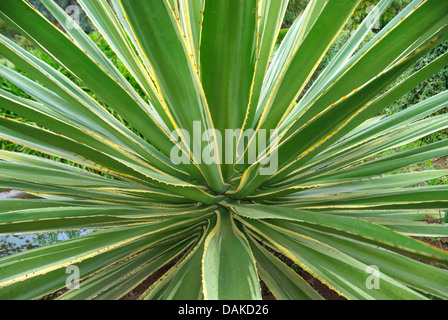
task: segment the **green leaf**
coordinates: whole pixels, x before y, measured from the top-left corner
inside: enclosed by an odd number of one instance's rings
[[[216,227],[212,231],[206,239],[202,267],[204,290],[204,297],[208,300],[230,300],[261,299],[261,292],[254,257],[251,251],[250,246],[246,238],[237,227],[230,212],[226,210],[220,210]],[[242,264],[246,267],[241,268]]]
[[[299,222],[305,226],[310,225],[320,230],[332,230],[336,235],[341,233],[348,237],[374,244],[390,249],[400,251],[434,260],[444,261],[448,261],[448,253],[430,246],[408,237],[399,234],[386,228],[369,222],[351,218],[331,215],[309,211],[271,206],[255,205],[247,205],[243,206],[237,205],[231,205],[232,209],[241,216],[253,219],[279,219]]]
[[[192,139],[201,139],[192,143],[200,144],[202,151],[207,145],[202,138],[202,133],[214,128],[206,98],[192,59],[192,53],[188,51],[188,46],[181,32],[180,27],[167,0],[159,1],[150,6],[146,6],[144,0],[140,0],[136,2],[120,1],[135,36],[144,53],[144,57],[150,66],[157,86],[164,99],[165,110],[171,119],[176,129],[181,128],[187,131]],[[218,192],[224,192],[226,188],[219,165],[219,155],[215,154],[212,158],[216,160],[210,165],[204,164],[195,152],[190,152],[211,188]],[[200,125],[204,128],[199,137],[194,134],[195,123]],[[208,141],[216,143],[208,133]],[[185,145],[186,137],[183,134],[181,136]],[[192,146],[184,145],[189,152]],[[165,31],[159,34],[159,28]]]
[[[257,262],[257,269],[261,277],[273,294],[278,300],[322,300],[322,297],[302,278],[289,267],[278,259],[250,237],[249,238],[250,244],[256,260]]]

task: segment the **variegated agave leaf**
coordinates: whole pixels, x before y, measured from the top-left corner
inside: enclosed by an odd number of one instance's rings
[[[447,226],[423,222],[429,216],[435,218],[448,204],[448,190],[445,185],[412,187],[426,181],[446,176],[447,170],[386,174],[420,162],[448,155],[448,140],[377,159],[378,154],[448,128],[448,115],[430,116],[448,105],[448,92],[444,92],[385,119],[375,115],[448,64],[447,53],[391,88],[391,84],[420,58],[447,38],[448,1],[414,0],[364,46],[358,48],[392,0],[381,0],[312,85],[306,86],[360,1],[311,0],[303,14],[296,20],[277,51],[275,45],[289,1],[283,0],[77,0],[137,85],[138,91],[96,45],[53,0],[40,0],[64,30],[58,29],[24,0],[0,1],[0,16],[72,75],[71,79],[2,35],[0,39],[0,54],[29,76],[0,64],[0,74],[34,99],[25,99],[0,88],[0,106],[29,121],[0,117],[0,138],[65,161],[61,162],[16,152],[0,151],[0,187],[34,194],[42,199],[0,199],[0,234],[50,232],[85,229],[96,230],[86,235],[0,259],[0,299],[36,299],[66,287],[67,267],[76,266],[80,272],[80,289],[66,291],[59,299],[121,299],[167,264],[171,268],[142,294],[140,299],[261,299],[260,279],[278,299],[323,299],[317,291],[274,253],[279,252],[329,287],[347,299],[405,299],[448,298],[448,271],[409,258],[417,257],[447,264],[448,253],[410,237],[447,237]],[[371,291],[366,283],[371,265],[381,271],[381,289]],[[232,144],[218,145],[216,131],[224,136],[227,129],[238,132]],[[262,131],[276,134],[263,136],[254,162],[245,162]],[[201,161],[194,149],[205,150],[213,140],[212,162]],[[267,154],[276,156],[276,171],[265,175]],[[175,148],[186,161],[172,162]],[[182,129],[176,140],[172,134],[175,129]],[[198,124],[202,131],[195,135]]]

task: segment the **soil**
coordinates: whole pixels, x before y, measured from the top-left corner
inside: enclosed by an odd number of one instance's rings
[[[291,267],[294,271],[306,281],[323,297],[327,300],[346,300],[346,298],[341,296],[336,292],[304,270],[298,266],[294,264],[294,262],[288,258],[281,254],[265,246],[265,248],[276,256],[286,264]],[[262,292],[263,300],[276,300],[272,293],[269,290],[263,282],[262,285]]]
[[[419,238],[417,239],[437,248],[447,251],[448,251],[448,238]],[[440,268],[448,270],[448,265],[446,264],[440,263],[430,260],[428,260],[420,258],[414,258],[417,260],[426,264],[434,266]]]
[[[438,248],[448,251],[448,238],[439,238],[435,239],[421,238],[420,240]]]
[[[442,157],[440,158],[439,158],[434,161],[432,161],[433,166],[439,169],[447,169],[448,167],[448,157]]]

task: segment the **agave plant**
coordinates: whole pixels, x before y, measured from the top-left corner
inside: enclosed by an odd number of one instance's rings
[[[448,114],[436,113],[448,105],[448,91],[386,118],[377,116],[382,110],[448,64],[447,53],[394,86],[398,77],[434,47],[447,39],[448,1],[414,0],[369,42],[360,46],[391,0],[381,0],[324,70],[315,77],[318,65],[361,1],[311,0],[304,12],[295,22],[277,50],[276,41],[289,0],[77,0],[137,84],[133,86],[95,44],[53,0],[40,0],[65,30],[55,27],[23,0],[0,1],[1,18],[11,24],[73,76],[68,77],[2,36],[0,54],[26,74],[0,64],[0,74],[27,93],[33,99],[19,97],[0,89],[0,105],[27,121],[0,117],[0,137],[47,155],[43,157],[0,150],[0,187],[31,193],[41,199],[0,199],[0,234],[37,233],[85,229],[96,230],[86,235],[0,259],[0,299],[35,299],[64,288],[70,266],[79,269],[80,287],[64,292],[60,299],[120,299],[164,269],[164,273],[143,292],[140,299],[261,299],[261,279],[277,299],[323,299],[319,292],[279,257],[280,253],[343,297],[350,299],[405,299],[448,298],[448,271],[417,261],[415,257],[442,263],[448,262],[448,253],[415,239],[419,237],[448,237],[448,228],[440,223],[427,224],[428,217],[436,221],[448,203],[448,186],[421,186],[423,182],[448,175],[447,170],[400,173],[399,169],[448,154],[448,140],[385,156],[377,155],[448,128]],[[377,271],[379,286],[371,288],[371,269]],[[219,143],[219,133],[233,132],[230,141]],[[212,161],[201,161],[204,153]]]

